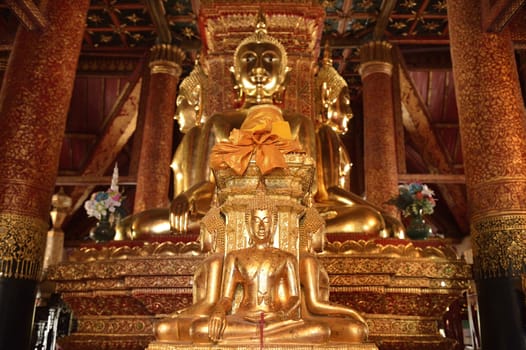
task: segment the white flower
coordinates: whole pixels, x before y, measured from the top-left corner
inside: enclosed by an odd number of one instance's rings
[[[430,189],[427,185],[424,184],[422,187],[422,194],[426,197],[433,197],[434,195],[434,191]]]

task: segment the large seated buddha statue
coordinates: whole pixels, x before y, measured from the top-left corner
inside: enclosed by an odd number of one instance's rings
[[[261,128],[268,121],[276,134],[289,134],[289,138],[297,140],[304,152],[316,161],[316,176],[313,190],[316,207],[326,221],[328,233],[359,233],[389,235],[397,235],[403,228],[399,221],[381,213],[380,209],[350,191],[350,159],[339,135],[347,131],[347,122],[352,116],[349,93],[346,82],[336,71],[327,56],[314,81],[315,89],[316,119],[312,120],[306,116],[281,109],[289,69],[287,65],[287,54],[282,44],[267,33],[264,17],[258,23],[254,34],[244,39],[235,50],[232,71],[240,108],[215,114],[209,117],[204,112],[204,102],[212,87],[204,70],[198,63],[191,73],[181,84],[177,104],[176,117],[182,130],[185,134],[175,153],[172,165],[174,177],[174,197],[169,208],[158,208],[135,214],[123,220],[117,229],[122,235],[135,240],[144,234],[198,233],[200,221],[210,208],[215,186],[210,165],[212,148],[217,144],[229,140],[232,130]]]
[[[353,196],[347,196],[344,201],[334,201],[329,198],[327,189],[339,182],[332,174],[339,171],[340,165],[345,163],[336,152],[342,151],[341,142],[335,152],[332,144],[322,145],[324,133],[318,131],[330,128],[332,139],[338,139],[339,135],[330,127],[322,123],[316,128],[313,121],[308,117],[281,109],[288,71],[286,51],[282,44],[276,39],[268,34],[264,20],[259,20],[254,34],[244,39],[238,46],[234,54],[234,65],[231,69],[235,82],[235,89],[241,103],[241,108],[212,115],[201,127],[199,137],[195,144],[195,152],[198,156],[192,162],[192,185],[177,195],[171,203],[170,212],[170,224],[175,234],[185,233],[196,225],[209,208],[214,188],[214,180],[210,172],[211,149],[217,144],[228,140],[233,130],[246,129],[257,128],[265,124],[265,119],[279,114],[278,119],[273,121],[275,134],[290,133],[290,138],[298,141],[306,154],[316,160],[318,175],[316,179],[319,194],[315,198],[327,222],[329,233],[341,230],[348,232],[380,234],[385,231],[385,222],[380,212],[363,200],[359,203],[350,199]],[[330,103],[332,116],[328,121],[337,120],[337,113],[344,119],[338,123],[343,125],[349,108],[348,95],[337,90],[338,98]],[[245,121],[249,115],[253,125],[247,126]]]

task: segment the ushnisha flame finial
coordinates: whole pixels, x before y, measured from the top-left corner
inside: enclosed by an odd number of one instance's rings
[[[330,53],[330,45],[328,39],[325,43],[324,48],[324,53],[322,62],[324,66],[332,66],[333,61],[332,60]]]
[[[267,29],[266,17],[265,17],[263,12],[261,8],[260,8],[258,13],[257,18],[255,33],[257,34],[261,33],[264,34],[268,34]]]

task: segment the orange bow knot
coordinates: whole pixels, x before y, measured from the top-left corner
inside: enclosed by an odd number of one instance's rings
[[[285,160],[284,154],[303,151],[301,146],[297,140],[288,140],[270,132],[265,130],[261,130],[251,131],[234,129],[228,142],[221,142],[214,145],[211,155],[211,168],[216,169],[230,167],[236,174],[241,175],[245,173],[253,154],[255,162],[263,175],[267,174],[277,168],[288,168],[287,164]]]

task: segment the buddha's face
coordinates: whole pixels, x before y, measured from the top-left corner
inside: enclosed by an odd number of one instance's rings
[[[266,243],[270,242],[270,238],[272,225],[272,216],[268,210],[254,210],[251,215],[250,221],[251,237],[254,243],[257,244]]]
[[[235,60],[238,67],[238,74],[237,76],[238,82],[248,97],[255,97],[259,99],[271,97],[280,87],[284,79],[282,75],[282,59],[280,50],[276,45],[267,42],[259,43],[252,42],[240,47]]]
[[[331,104],[328,108],[327,115],[327,123],[332,129],[338,133],[345,134],[348,130],[348,122],[353,116],[350,104],[350,97],[349,92],[347,87],[342,88],[335,102]]]

